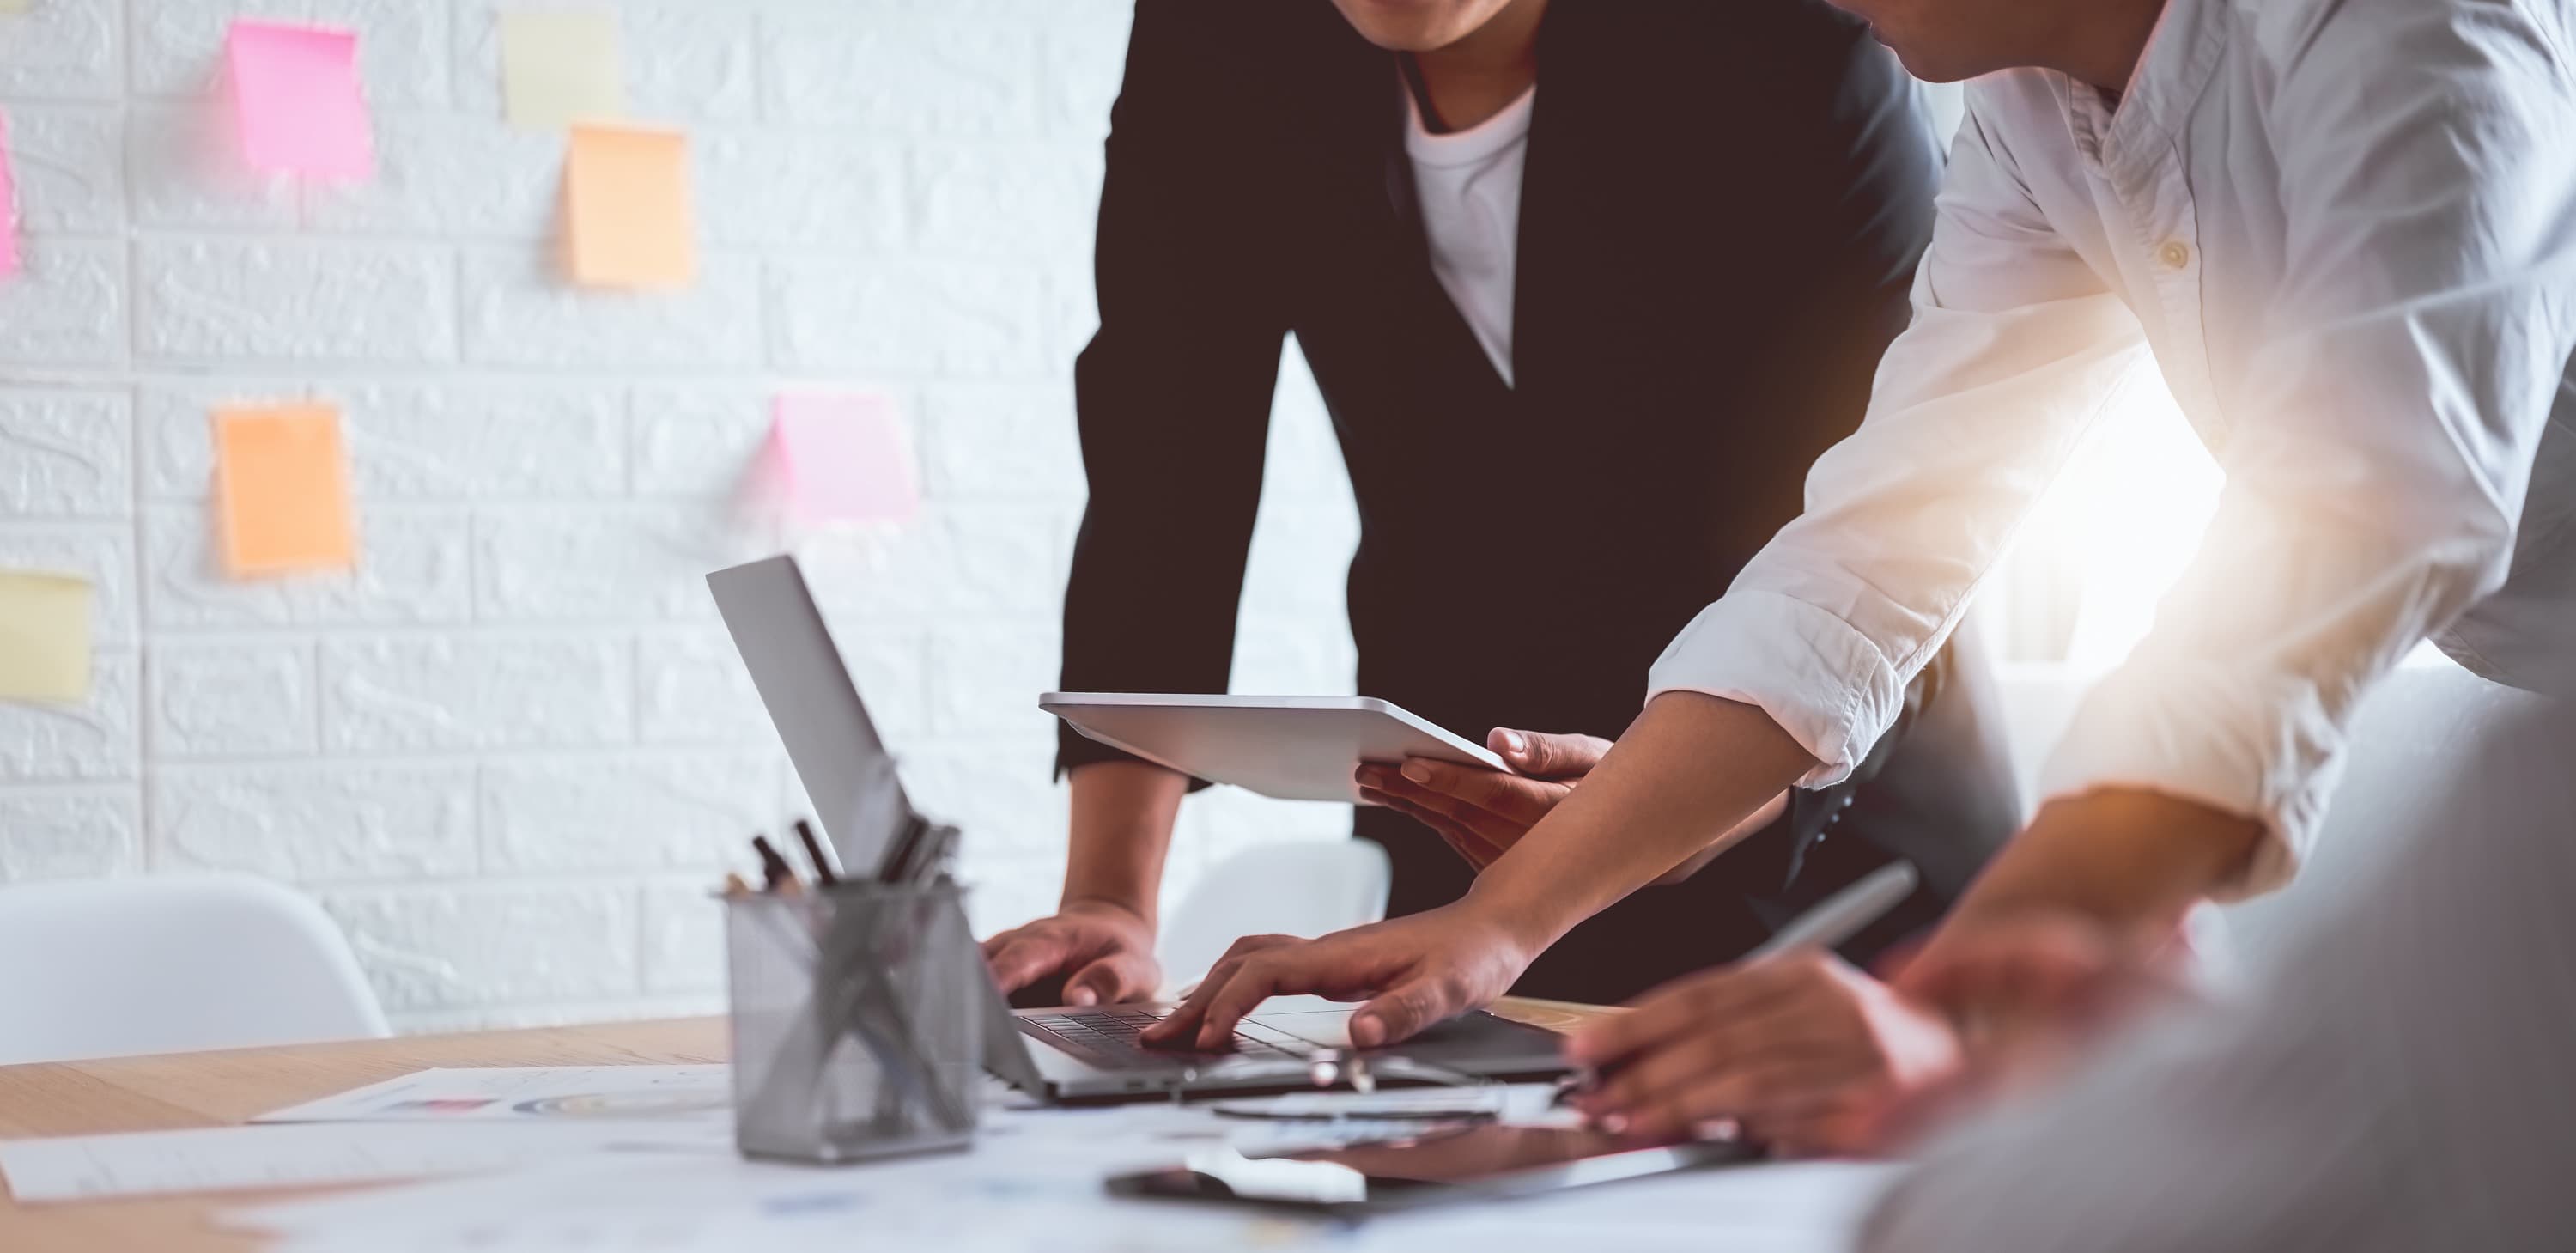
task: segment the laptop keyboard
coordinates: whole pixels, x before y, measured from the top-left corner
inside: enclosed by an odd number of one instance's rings
[[[1142,1031],[1160,1021],[1162,1016],[1136,1008],[1106,1007],[1097,1009],[1021,1014],[1018,1020],[1042,1035],[1049,1042],[1091,1064],[1106,1069],[1165,1069],[1177,1063],[1214,1056],[1239,1056],[1262,1060],[1306,1061],[1315,1047],[1297,1038],[1246,1022],[1233,1035],[1233,1054],[1212,1054],[1148,1046],[1137,1039]]]

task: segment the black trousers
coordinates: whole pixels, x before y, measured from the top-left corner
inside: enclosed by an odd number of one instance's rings
[[[1646,887],[1572,930],[1533,963],[1512,990],[1520,995],[1596,1003],[1626,1001],[1668,980],[1740,957],[1801,912],[1893,859],[1914,861],[1923,881],[1912,898],[1838,951],[1864,966],[1889,947],[1935,922],[1986,859],[2018,827],[2019,803],[2004,751],[1995,687],[1973,649],[1945,649],[1909,689],[1906,713],[1850,779],[1827,790],[1794,792],[1788,812],[1678,884]],[[1393,871],[1389,917],[1422,912],[1457,900],[1473,881],[1473,871],[1442,840],[1408,816],[1367,807],[1357,812],[1354,834],[1385,846]]]

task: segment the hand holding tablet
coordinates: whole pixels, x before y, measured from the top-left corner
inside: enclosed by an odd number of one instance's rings
[[[1357,771],[1362,803],[1384,805],[1414,818],[1436,834],[1478,871],[1501,856],[1560,803],[1606,754],[1612,743],[1594,736],[1496,729],[1488,738],[1489,747],[1505,762],[1508,773],[1419,758],[1396,764],[1366,764]]]
[[[1353,775],[1363,763],[1400,764],[1410,757],[1508,773],[1510,768],[1500,756],[1381,699],[1350,696],[1246,696],[1187,694],[1048,693],[1038,703],[1092,739],[1195,778],[1238,786],[1272,798],[1366,804]]]

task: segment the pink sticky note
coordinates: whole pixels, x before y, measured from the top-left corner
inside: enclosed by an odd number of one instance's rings
[[[239,20],[231,24],[227,44],[229,66],[246,159],[257,170],[353,180],[371,175],[373,167],[372,139],[356,61],[357,36],[349,31]]]
[[[18,240],[18,219],[14,181],[11,170],[8,143],[7,116],[0,113],[0,277],[16,274],[22,268]]]
[[[909,457],[887,400],[865,395],[788,394],[774,399],[773,448],[790,507],[805,520],[895,522],[907,520],[918,510],[919,496],[910,470]]]

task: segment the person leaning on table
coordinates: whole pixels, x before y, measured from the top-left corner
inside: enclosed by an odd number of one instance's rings
[[[1109,138],[1096,263],[1101,325],[1075,371],[1089,498],[1066,597],[1062,686],[1069,690],[1224,691],[1283,336],[1294,331],[1333,419],[1361,519],[1347,590],[1360,690],[1472,737],[1509,726],[1609,735],[1626,721],[1653,653],[1797,510],[1808,465],[1857,423],[1876,358],[1907,316],[1904,293],[1928,228],[1938,160],[1912,81],[1848,18],[1811,0],[1142,0]],[[1951,735],[1895,737],[1859,776],[1744,807],[1725,858],[1604,912],[1513,977],[1523,993],[1603,1002],[1743,953],[1797,906],[1901,853],[1953,894],[2018,818],[1998,730],[1978,717],[1991,681],[1962,658],[1927,659],[1893,699]],[[1070,1004],[1146,999],[1163,980],[1151,950],[1161,866],[1186,780],[1065,731],[1059,764],[1072,775],[1071,855],[1060,911],[986,942],[997,978],[1014,989],[1062,976]],[[1357,833],[1388,849],[1399,916],[1454,902],[1493,852],[1444,822],[1452,847],[1396,799],[1357,814]],[[1574,735],[1508,742],[1496,748],[1541,774],[1582,769],[1601,745]],[[1946,894],[1932,891],[1909,916],[1919,928]]]
[[[1864,426],[1816,464],[1806,508],[1663,653],[1644,712],[1600,765],[1447,910],[1240,955],[1215,970],[1158,1039],[1217,1036],[1264,994],[1320,990],[1374,993],[1353,1021],[1355,1039],[1390,1040],[1494,995],[1569,926],[1650,879],[1785,784],[1828,785],[1864,757],[2032,504],[2144,343],[2228,479],[2206,539],[2133,656],[2087,696],[2047,774],[2046,803],[1933,934],[1911,970],[2074,928],[2169,935],[2192,905],[2283,884],[2317,829],[2354,704],[2401,655],[2428,637],[2476,673],[2519,687],[2566,692],[2576,672],[2576,80],[2569,0],[1844,0],[1922,77],[1975,80],[1914,294],[1915,320],[1886,354]],[[1870,1148],[1890,1100],[1952,1081],[1971,1063],[1959,1026],[2012,1024],[2014,1007],[1946,996],[1919,978],[1892,987],[1813,955],[1695,977],[1572,1042],[1574,1059],[1620,1069],[1583,1107],[1606,1124],[1659,1135],[1725,1116],[1795,1148]]]
[[[2011,1101],[1923,1149],[1920,1165],[1884,1197],[1861,1242],[1864,1253],[2360,1253],[2555,1253],[2576,1233],[2576,1190],[2567,1185],[2576,1154],[2576,1088],[2566,1074],[2576,1043],[2576,914],[2566,905],[2576,885],[2576,704],[2516,699],[2451,746],[2458,777],[2426,806],[2440,824],[2415,831],[2387,865],[2304,927],[2256,986],[2225,1004],[2181,1008],[2136,1025],[2076,1075],[2029,1100]],[[2141,973],[2115,962],[2053,981],[2086,999],[2135,996]]]

